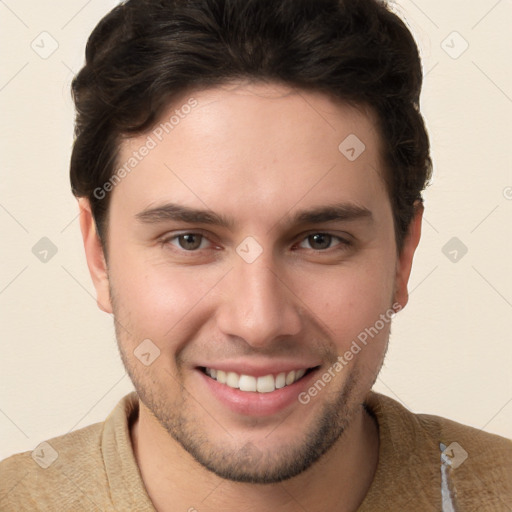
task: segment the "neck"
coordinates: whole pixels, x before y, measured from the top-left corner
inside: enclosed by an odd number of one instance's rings
[[[158,512],[168,512],[177,510],[202,512],[222,510],[226,512],[238,512],[250,503],[253,511],[277,509],[284,512],[293,512],[301,510],[316,512],[331,510],[342,512],[356,511],[366,495],[373,479],[378,462],[379,440],[378,428],[375,421],[361,406],[347,429],[336,443],[321,459],[305,472],[293,478],[280,483],[264,485],[233,482],[220,478],[197,463],[160,425],[139,400],[139,415],[131,427],[132,442],[136,459],[148,494]]]

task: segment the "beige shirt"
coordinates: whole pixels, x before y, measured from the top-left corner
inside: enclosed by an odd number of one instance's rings
[[[390,397],[370,392],[366,407],[378,422],[380,442],[378,467],[372,485],[358,512],[383,511],[435,511],[439,512],[492,511],[512,511],[512,441],[436,416],[412,413]],[[138,415],[138,401],[135,392],[123,398],[104,422],[95,424],[42,443],[34,451],[14,455],[0,462],[0,512],[37,511],[155,511],[146,492],[134,455],[130,438],[130,424]],[[200,511],[202,506],[198,503],[190,505]]]

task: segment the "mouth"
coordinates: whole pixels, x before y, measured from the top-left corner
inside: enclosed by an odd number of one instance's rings
[[[213,368],[205,367],[198,368],[207,376],[218,383],[243,392],[256,393],[270,393],[290,386],[303,379],[309,374],[319,368],[319,366],[309,368],[300,368],[286,372],[272,373],[261,376],[257,376],[245,374],[240,374],[233,371],[225,371]]]
[[[223,362],[218,365],[196,367],[196,374],[201,378],[197,381],[199,387],[198,395],[207,400],[212,399],[212,406],[219,405],[225,410],[229,410],[239,418],[244,417],[256,417],[270,419],[276,415],[302,406],[297,397],[308,388],[319,373],[321,365],[306,367],[298,363],[295,368],[293,363],[272,361],[267,365],[261,363],[256,365],[250,361],[243,363],[239,361],[232,364]]]

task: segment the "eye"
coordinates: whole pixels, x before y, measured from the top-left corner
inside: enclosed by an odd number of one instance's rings
[[[340,244],[347,245],[350,243],[344,240],[339,237],[325,233],[315,233],[306,237],[299,245],[300,248],[311,249],[318,251],[323,251]]]
[[[165,242],[175,246],[186,251],[195,251],[199,249],[203,249],[207,247],[209,243],[207,239],[202,235],[198,233],[185,233],[176,235],[166,240]]]

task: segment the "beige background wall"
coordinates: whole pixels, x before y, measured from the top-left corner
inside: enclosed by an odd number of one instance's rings
[[[512,438],[512,155],[512,83],[510,68],[512,5],[511,0],[469,2],[465,0],[405,0],[392,4],[405,17],[421,46],[426,77],[422,106],[432,140],[436,176],[426,195],[426,213],[423,235],[411,281],[411,303],[395,320],[390,349],[375,389],[396,398],[413,411],[432,413]],[[118,357],[111,318],[97,309],[80,241],[76,202],[69,191],[68,166],[72,136],[73,109],[69,93],[70,81],[81,65],[86,38],[101,16],[117,2],[103,0],[38,2],[26,0],[0,1],[0,43],[2,49],[0,79],[0,214],[1,250],[0,289],[1,341],[0,370],[0,459],[14,452],[33,449],[40,441],[104,419],[121,396],[132,389]],[[47,249],[46,262],[40,261]]]

